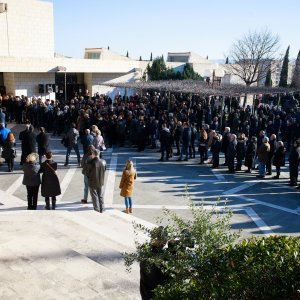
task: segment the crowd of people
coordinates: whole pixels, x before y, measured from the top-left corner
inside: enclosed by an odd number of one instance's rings
[[[212,163],[212,168],[220,168],[220,154],[224,153],[225,163],[230,173],[243,171],[241,166],[245,165],[247,174],[258,168],[258,177],[263,178],[272,175],[273,165],[276,170],[275,180],[280,177],[281,169],[288,159],[290,175],[290,185],[294,186],[298,185],[298,170],[300,155],[300,118],[299,95],[283,95],[279,103],[274,97],[268,97],[268,103],[260,103],[256,99],[253,107],[241,105],[238,97],[204,97],[197,95],[150,92],[142,95],[122,96],[118,93],[113,99],[106,95],[82,96],[75,97],[66,103],[50,100],[43,101],[39,98],[15,97],[10,96],[0,97],[0,144],[2,148],[2,156],[7,163],[9,172],[14,171],[14,160],[16,156],[15,139],[13,134],[6,126],[7,122],[26,123],[26,129],[18,135],[21,142],[21,166],[26,162],[28,155],[36,152],[36,143],[39,163],[43,164],[42,158],[50,151],[49,134],[61,137],[61,142],[66,148],[65,167],[69,164],[70,153],[73,149],[77,156],[77,164],[83,166],[85,192],[81,203],[86,203],[88,180],[84,161],[93,156],[101,158],[101,153],[106,147],[123,146],[136,147],[137,151],[144,151],[146,147],[161,151],[160,161],[166,161],[177,155],[176,161],[194,159],[199,155],[199,164]],[[102,201],[99,190],[93,194],[98,194],[99,205],[95,204],[96,210],[101,211]],[[83,161],[80,153],[80,144],[83,149]],[[127,200],[126,211],[130,210],[128,198]],[[103,186],[100,179],[97,188]],[[39,132],[36,136],[35,127]]]

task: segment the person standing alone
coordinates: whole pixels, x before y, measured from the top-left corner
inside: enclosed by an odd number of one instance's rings
[[[91,160],[86,164],[85,174],[87,177],[94,210],[101,213],[104,211],[104,202],[103,198],[104,190],[103,185],[104,187],[104,180],[106,168],[106,161],[102,159],[99,158],[100,154],[100,152],[97,148],[92,151]]]
[[[124,168],[119,186],[121,190],[120,195],[125,198],[125,213],[132,213],[132,197],[134,186],[134,180],[136,179],[137,173],[135,169],[131,160],[127,160]]]

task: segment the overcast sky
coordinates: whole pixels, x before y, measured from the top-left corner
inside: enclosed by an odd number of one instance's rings
[[[210,59],[222,59],[228,52],[233,41],[251,30],[260,30],[267,27],[273,34],[279,34],[281,47],[279,53],[285,53],[286,49],[290,44],[290,58],[295,58],[300,50],[300,36],[299,32],[300,26],[300,0],[254,0],[250,1],[238,0],[153,0],[147,1],[139,0],[52,0],[54,7],[55,41],[55,51],[71,57],[82,58],[84,53],[84,48],[101,47],[110,47],[110,49],[123,55],[128,51],[130,57],[138,59],[141,55],[143,59],[149,59],[151,51],[154,57],[164,54],[165,58],[169,52],[192,51]]]

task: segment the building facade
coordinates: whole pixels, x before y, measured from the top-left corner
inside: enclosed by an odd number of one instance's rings
[[[0,94],[10,94],[16,96],[39,97],[43,99],[70,99],[76,93],[80,95],[88,89],[90,96],[96,93],[113,95],[122,90],[105,86],[103,83],[139,81],[150,61],[141,61],[128,58],[105,48],[85,48],[84,59],[75,59],[55,54],[54,43],[54,32],[53,3],[49,1],[33,0],[0,0],[0,27]],[[225,76],[222,66],[203,58],[197,54],[190,52],[168,53],[167,66],[181,72],[187,62],[192,64],[195,71],[204,77],[211,77],[214,71],[215,76]]]

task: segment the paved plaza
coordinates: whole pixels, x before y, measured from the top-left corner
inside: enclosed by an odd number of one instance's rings
[[[224,166],[214,170],[208,165],[198,165],[199,158],[178,162],[175,156],[167,162],[159,162],[160,154],[157,150],[147,149],[143,152],[138,152],[133,148],[109,148],[104,154],[108,167],[106,175],[104,198],[107,210],[102,215],[93,211],[90,197],[87,205],[80,204],[83,194],[83,175],[77,166],[75,153],[72,153],[69,167],[63,167],[66,149],[60,144],[61,137],[51,137],[51,145],[54,158],[58,163],[58,174],[61,184],[62,194],[58,200],[57,211],[44,211],[44,198],[39,197],[38,211],[26,211],[26,188],[22,184],[23,173],[19,167],[20,153],[20,144],[17,139],[18,156],[14,173],[8,173],[6,164],[0,167],[0,245],[0,299],[139,299],[139,270],[136,264],[130,274],[126,272],[121,255],[122,251],[132,251],[134,247],[133,221],[143,223],[149,227],[156,223],[156,218],[162,216],[162,208],[166,207],[187,218],[189,217],[189,201],[185,195],[186,186],[191,202],[198,204],[204,204],[207,209],[218,203],[218,207],[228,206],[235,212],[231,221],[234,229],[242,229],[241,236],[277,234],[299,235],[300,223],[300,190],[288,186],[288,169],[285,168],[281,178],[276,180],[269,178],[262,180],[256,178],[257,173],[247,174],[243,172],[229,174]],[[124,204],[118,187],[124,163],[129,158],[134,161],[138,174],[134,192],[134,209],[132,215],[127,215],[122,212]],[[14,124],[10,126],[17,137],[23,126]]]

